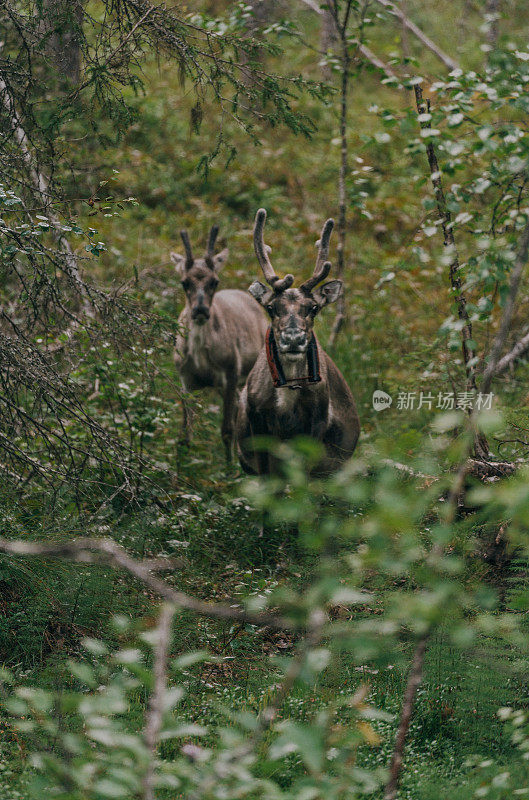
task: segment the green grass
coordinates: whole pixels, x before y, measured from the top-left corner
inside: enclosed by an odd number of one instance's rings
[[[109,248],[97,262],[87,262],[86,270],[105,283],[121,283],[139,271],[138,295],[163,314],[176,317],[184,298],[169,260],[170,250],[182,248],[177,231],[186,226],[196,248],[203,246],[209,226],[216,220],[232,254],[220,285],[245,288],[258,273],[251,241],[252,218],[260,205],[268,208],[267,238],[277,270],[305,277],[313,268],[314,244],[326,216],[335,215],[338,156],[336,112],[333,108],[309,107],[318,128],[312,141],[299,140],[282,130],[261,130],[262,148],[250,146],[237,129],[229,128],[239,155],[227,170],[215,163],[206,184],[195,170],[199,157],[210,149],[219,121],[213,106],[207,107],[200,135],[190,135],[188,114],[193,99],[182,94],[174,66],[162,63],[146,69],[146,94],[134,100],[140,116],[123,141],[106,151],[93,144],[70,144],[76,182],[69,184],[72,198],[97,194],[99,181],[110,179],[114,197],[136,196],[139,206],[126,206],[117,217],[87,216],[86,205],[74,204],[82,221],[96,227]],[[438,328],[450,310],[445,277],[436,266],[440,241],[421,242],[431,260],[423,264],[410,251],[421,214],[421,191],[409,185],[408,159],[398,144],[367,146],[365,139],[380,129],[376,116],[368,111],[375,93],[378,106],[410,104],[410,96],[380,86],[377,76],[365,71],[353,84],[349,116],[351,167],[372,166],[367,178],[369,220],[353,212],[349,220],[346,281],[349,322],[334,355],[357,398],[363,431],[360,446],[381,434],[394,436],[402,450],[414,452],[418,432],[432,419],[428,412],[404,413],[395,407],[379,415],[371,409],[371,392],[379,387],[391,392],[444,388]],[[153,357],[164,377],[164,396],[171,418],[154,443],[168,459],[171,476],[165,486],[172,499],[167,511],[154,506],[124,513],[111,507],[87,527],[59,508],[44,514],[41,507],[19,509],[11,498],[3,499],[3,536],[110,535],[140,557],[164,555],[181,558],[183,566],[166,579],[195,595],[218,600],[288,581],[303,585],[314,570],[314,558],[282,530],[263,541],[255,514],[244,505],[239,476],[225,474],[218,425],[218,399],[208,392],[194,399],[197,421],[193,446],[188,450],[177,444],[181,413],[169,349],[161,347]],[[494,714],[500,705],[528,703],[528,684],[509,670],[513,656],[485,637],[469,652],[454,650],[440,635],[430,649],[409,740],[401,796],[410,800],[471,798],[481,778],[465,761],[474,754],[506,764],[513,773],[528,778]],[[36,683],[55,685],[66,657],[77,651],[79,637],[87,633],[113,637],[109,619],[118,610],[137,619],[153,615],[157,601],[124,577],[107,570],[3,558],[0,564],[0,652],[3,663]],[[259,709],[276,676],[268,658],[285,650],[278,637],[253,637],[243,631],[233,638],[225,626],[180,616],[175,627],[174,652],[205,647],[226,658],[226,668],[202,673],[186,702],[191,719],[215,720],[217,700],[234,708]],[[373,702],[396,716],[400,708],[408,652],[395,653],[395,665],[377,670],[345,657],[339,673],[327,674],[315,692],[298,688],[286,704],[283,712],[303,718],[338,691],[352,691],[362,681],[369,681]],[[27,773],[23,746],[4,725],[0,748],[0,795],[3,800],[22,800]],[[443,7],[432,1],[407,3],[409,14],[451,53],[454,45],[454,23],[462,13],[463,1]],[[523,388],[528,368],[520,368],[516,382],[508,375],[500,383],[503,402],[517,423],[526,426],[529,401]],[[396,721],[378,724],[381,743],[360,753],[363,765],[387,765],[396,728]],[[288,66],[317,76],[315,54],[288,44]],[[398,34],[386,23],[377,39],[377,51],[387,59],[398,44]],[[457,43],[462,59],[481,57],[472,33]],[[324,343],[333,317],[329,309],[316,325]],[[144,699],[139,697],[130,722],[140,724]],[[288,782],[301,766],[292,760],[282,779]],[[393,281],[380,285],[380,277],[390,269],[397,274]],[[426,54],[426,69],[433,75],[439,66]],[[478,333],[482,346],[491,331]],[[467,22],[476,30],[476,11]]]

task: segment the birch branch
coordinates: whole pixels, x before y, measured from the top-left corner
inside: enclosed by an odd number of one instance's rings
[[[424,635],[419,641],[415,650],[404,696],[396,739],[390,765],[390,776],[385,788],[384,800],[394,800],[398,789],[403,760],[405,744],[414,707],[417,690],[422,682],[424,662],[428,635]]]
[[[311,648],[316,647],[320,642],[325,624],[328,619],[326,614],[320,609],[316,609],[311,613],[308,623],[306,635],[298,645],[295,655],[291,660],[282,680],[265,706],[260,712],[257,720],[257,724],[244,743],[232,751],[229,756],[230,762],[235,763],[243,761],[258,745],[272,725],[282,705],[290,693],[302,671]],[[191,795],[190,800],[201,800],[209,796],[215,785],[215,776],[208,775],[204,783]]]
[[[511,324],[522,275],[529,256],[529,220],[528,220],[522,234],[514,266],[511,273],[509,292],[498,332],[494,340],[486,368],[484,372],[482,384],[482,393],[486,394],[489,390],[493,379],[498,372],[499,362]],[[514,357],[507,362],[503,370],[513,361]]]
[[[75,282],[87,302],[89,298],[86,285],[81,279],[77,259],[68,240],[63,233],[60,220],[51,209],[50,204],[51,199],[48,181],[36,165],[29,146],[29,140],[22,124],[8,87],[2,75],[0,73],[0,100],[6,112],[11,130],[18,145],[23,161],[27,168],[35,190],[46,209],[47,215],[52,225],[52,234],[58,246],[64,255],[68,272]],[[86,303],[85,311],[89,305]]]
[[[51,543],[25,542],[18,540],[9,540],[0,537],[0,553],[19,556],[49,557],[63,559],[75,562],[101,564],[125,570],[163,599],[179,608],[190,611],[202,616],[226,620],[234,620],[260,626],[266,626],[276,629],[302,629],[303,625],[283,616],[269,612],[255,612],[247,611],[234,603],[215,603],[201,600],[174,589],[169,584],[152,574],[153,570],[153,563],[139,561],[130,556],[124,548],[109,539],[94,539],[83,537],[67,541]]]
[[[172,627],[172,623],[176,609],[174,605],[164,604],[161,610],[158,625],[155,632],[156,640],[153,669],[154,679],[154,686],[150,698],[145,720],[144,739],[149,755],[149,760],[143,782],[143,800],[155,800],[154,787],[157,748],[162,724],[165,705],[165,697],[167,685],[167,667]]]
[[[358,43],[359,52],[376,68],[384,72],[388,78],[399,80],[395,72],[377,56],[364,44]]]
[[[472,340],[472,327],[467,310],[466,299],[462,291],[462,284],[460,276],[460,263],[454,237],[450,210],[448,209],[443,189],[438,161],[432,141],[428,139],[426,147],[432,182],[438,211],[441,221],[444,238],[444,246],[451,251],[451,260],[449,266],[449,278],[452,291],[455,297],[459,318],[463,324],[461,333],[462,339],[462,352],[468,383],[471,389],[476,389],[475,370],[476,356],[474,346],[469,344]],[[430,110],[429,102],[424,103],[421,86],[417,83],[414,87],[418,115],[421,116]],[[427,131],[431,126],[429,119],[420,123],[420,128]]]
[[[358,50],[363,57],[377,69],[383,71],[388,78],[393,78],[398,80],[397,74],[368,47],[361,43],[357,43]],[[310,9],[322,17],[325,12],[316,0],[302,0],[303,3]]]
[[[339,204],[338,227],[337,262],[336,277],[343,282],[345,269],[345,253],[347,226],[347,201],[346,178],[348,170],[347,109],[350,61],[349,46],[346,29],[347,25],[347,20],[351,7],[351,2],[346,6],[344,22],[340,25],[339,10],[335,1],[330,7],[337,31],[340,37],[341,55],[340,129],[340,137],[341,143],[338,188],[338,198]],[[339,333],[345,321],[345,300],[343,289],[337,301],[337,309],[335,318],[328,341],[328,347],[333,348]]]
[[[381,5],[388,10],[400,20],[402,25],[406,28],[426,47],[437,56],[440,61],[451,70],[457,69],[458,63],[449,56],[434,42],[390,0],[375,0]]]
[[[495,369],[495,377],[505,372],[512,363],[526,353],[529,349],[529,331],[512,349],[509,353],[502,357],[498,362]]]

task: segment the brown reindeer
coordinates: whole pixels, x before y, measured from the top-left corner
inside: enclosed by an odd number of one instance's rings
[[[280,279],[273,269],[263,237],[266,211],[260,208],[256,216],[254,231],[254,244],[257,257],[270,288],[256,280],[248,290],[267,311],[272,322],[263,347],[240,395],[236,428],[239,458],[243,469],[250,474],[266,474],[275,469],[270,456],[253,448],[252,436],[269,435],[285,441],[297,435],[308,435],[324,444],[325,456],[312,472],[318,476],[328,475],[339,468],[353,454],[359,434],[359,420],[353,396],[344,378],[332,360],[321,347],[313,332],[314,319],[322,307],[337,300],[343,290],[342,281],[332,280],[315,289],[328,275],[331,265],[327,260],[330,237],[334,223],[330,218],[323,227],[313,276],[298,288],[291,288],[294,280],[291,273]]]
[[[181,279],[186,298],[186,304],[178,319],[180,330],[176,343],[175,362],[186,392],[213,386],[220,391],[224,403],[221,431],[228,463],[231,462],[233,436],[238,388],[243,385],[263,345],[266,328],[266,318],[256,302],[244,292],[239,290],[217,290],[219,274],[227,260],[229,250],[225,249],[214,256],[214,248],[219,228],[213,225],[210,232],[205,257],[194,259],[187,231],[180,232],[186,255],[171,253],[171,258]],[[190,419],[184,404],[184,421],[186,440],[190,440]]]

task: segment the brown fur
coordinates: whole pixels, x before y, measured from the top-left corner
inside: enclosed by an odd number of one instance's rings
[[[266,309],[269,314],[285,377],[291,383],[278,388],[274,387],[264,346],[261,351],[242,391],[239,400],[236,427],[239,460],[244,470],[251,474],[267,474],[275,470],[274,461],[268,454],[255,451],[251,437],[265,435],[287,440],[299,435],[310,436],[324,445],[325,455],[313,471],[314,475],[323,476],[336,471],[353,453],[359,436],[360,424],[353,396],[344,378],[332,360],[317,341],[321,381],[313,384],[297,380],[307,376],[307,348],[313,333],[314,319],[321,308],[337,299],[342,291],[341,281],[331,281],[315,289],[316,285],[328,275],[331,266],[326,259],[333,222],[328,219],[323,229],[313,277],[298,288],[290,288],[293,281],[291,274],[280,280],[273,270],[263,238],[263,232],[266,213],[261,209],[257,214],[254,235],[256,254],[271,289],[256,281],[248,290]]]
[[[186,304],[178,319],[180,332],[177,338],[175,353],[175,363],[186,391],[192,391],[210,387],[217,389],[223,398],[223,415],[221,432],[226,451],[227,460],[231,461],[238,388],[243,385],[262,347],[267,326],[265,317],[255,300],[241,290],[222,290],[217,292],[217,275],[227,259],[227,250],[216,256],[203,259],[185,259],[177,254],[171,256],[181,277],[186,295]],[[186,412],[184,419],[187,440],[190,440],[190,421]],[[190,245],[187,240],[186,251]]]
[[[273,436],[281,440],[287,440],[299,435],[306,435],[322,442],[325,448],[325,456],[312,473],[317,476],[328,475],[337,470],[353,454],[360,432],[359,420],[353,396],[343,376],[327,353],[317,343],[320,362],[321,383],[303,385],[302,389],[274,388],[264,348],[261,352],[240,395],[236,426],[239,459],[242,467],[248,474],[267,474],[274,471],[276,465],[269,455],[257,452],[253,449],[251,437],[261,435]]]

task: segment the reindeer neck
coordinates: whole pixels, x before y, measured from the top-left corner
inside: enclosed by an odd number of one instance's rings
[[[287,381],[292,381],[307,376],[307,360],[304,354],[303,357],[293,360],[283,357],[281,358],[281,362],[284,375]]]

